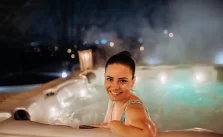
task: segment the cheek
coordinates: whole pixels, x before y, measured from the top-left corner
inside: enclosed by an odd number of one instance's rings
[[[106,89],[110,87],[110,84],[108,82],[104,81],[104,86]]]
[[[128,83],[120,85],[120,88],[123,90],[130,90],[131,89],[131,85]]]

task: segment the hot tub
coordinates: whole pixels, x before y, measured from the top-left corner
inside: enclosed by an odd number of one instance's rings
[[[132,92],[141,98],[145,103],[150,112],[151,117],[158,129],[158,137],[205,137],[218,137],[223,136],[223,121],[222,117],[223,113],[223,84],[216,80],[216,73],[212,66],[164,66],[152,67],[143,66],[137,67],[136,74],[137,80]],[[42,93],[21,103],[13,112],[15,117],[7,120],[0,123],[0,134],[5,135],[9,135],[50,136],[89,136],[87,137],[113,136],[108,129],[97,129],[85,130],[77,129],[80,124],[85,124],[102,123],[107,107],[108,98],[103,85],[104,68],[98,68],[100,69],[88,71],[81,73],[79,78],[75,78],[69,79],[62,83],[56,86],[46,90]],[[6,128],[6,125],[9,126],[17,128]]]
[[[0,112],[0,122],[1,122],[8,119],[12,116],[11,113],[7,112]]]

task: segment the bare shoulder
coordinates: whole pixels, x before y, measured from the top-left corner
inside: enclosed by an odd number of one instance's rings
[[[126,111],[127,113],[125,114],[129,117],[133,117],[131,116],[137,115],[139,119],[139,117],[140,115],[140,118],[147,119],[147,115],[145,109],[143,105],[143,101],[139,98],[137,96],[133,95],[132,100],[129,102],[136,101],[139,103],[134,103],[128,106]]]
[[[153,136],[156,135],[157,130],[154,123],[149,119],[148,118],[147,114],[144,107],[142,105],[138,104],[133,104],[129,106],[126,111],[126,123],[127,125],[131,125],[131,126],[139,128],[143,130],[146,130],[152,134]]]
[[[149,118],[147,118],[147,114],[145,108],[140,104],[136,103],[137,104],[133,104],[129,105],[126,111],[126,118],[128,118],[135,119],[135,118],[144,120]]]

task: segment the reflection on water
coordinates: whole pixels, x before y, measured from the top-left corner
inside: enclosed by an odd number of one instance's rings
[[[223,113],[223,87],[222,83],[212,82],[216,80],[211,79],[211,74],[205,73],[206,80],[198,82],[194,81],[194,76],[196,80],[196,77],[191,71],[185,70],[176,70],[166,71],[167,77],[165,78],[166,82],[160,81],[159,76],[161,71],[149,70],[137,70],[137,82],[132,92],[141,98],[145,103],[149,110],[152,119],[160,131],[168,130],[185,129],[198,127],[216,131],[218,132],[222,132],[223,126],[223,121],[222,117]],[[86,80],[75,80],[59,88],[55,87],[55,92],[56,94],[50,97],[40,99],[31,105],[28,110],[33,121],[42,122],[52,124],[69,125],[76,128],[80,124],[89,124],[102,122],[106,111],[108,99],[103,84],[103,70],[98,70],[94,72],[97,76],[95,82],[88,84]]]

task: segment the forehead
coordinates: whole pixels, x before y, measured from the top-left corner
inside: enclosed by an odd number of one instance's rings
[[[120,77],[130,77],[132,76],[132,72],[130,68],[127,66],[120,64],[110,64],[112,65],[108,65],[106,71],[106,76],[117,77],[117,78]]]

